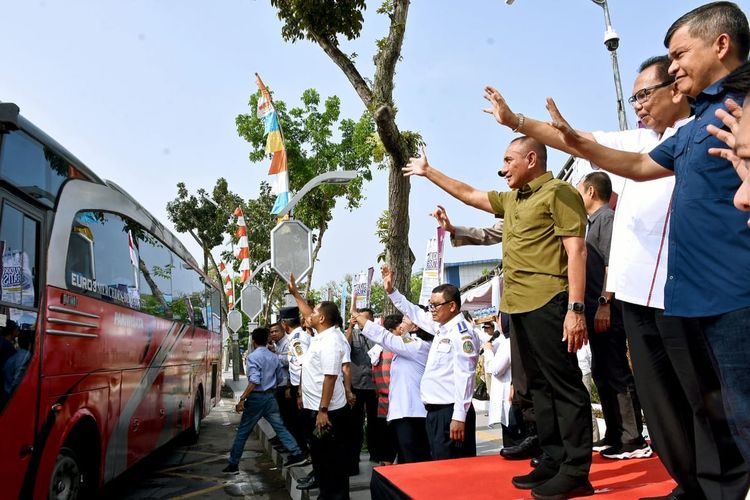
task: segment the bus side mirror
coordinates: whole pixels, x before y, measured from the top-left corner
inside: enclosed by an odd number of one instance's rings
[[[18,129],[18,121],[20,112],[20,108],[14,103],[0,103],[0,133],[6,133]]]

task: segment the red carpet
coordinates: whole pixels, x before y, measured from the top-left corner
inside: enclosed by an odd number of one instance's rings
[[[378,467],[375,470],[406,495],[415,499],[471,499],[516,500],[532,498],[530,490],[518,490],[511,483],[511,478],[516,475],[527,474],[530,470],[528,461],[508,461],[496,455],[470,458]],[[675,487],[675,483],[666,472],[658,458],[622,460],[605,460],[595,453],[589,478],[597,492],[593,498],[631,500],[649,496],[666,495]]]

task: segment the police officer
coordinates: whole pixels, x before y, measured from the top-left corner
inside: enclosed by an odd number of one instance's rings
[[[478,357],[479,341],[475,333],[466,322],[461,312],[460,293],[454,285],[443,284],[433,289],[428,305],[429,313],[409,301],[392,286],[392,275],[390,269],[384,266],[382,272],[384,287],[395,307],[425,331],[434,335],[420,387],[421,398],[427,411],[426,424],[432,458],[436,460],[476,456],[475,412],[471,402],[474,386],[474,375]]]

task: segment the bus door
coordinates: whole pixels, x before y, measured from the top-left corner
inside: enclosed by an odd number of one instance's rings
[[[0,457],[3,463],[0,474],[0,482],[14,491],[3,491],[10,498],[19,496],[20,482],[31,462],[34,445],[41,365],[40,338],[38,331],[38,314],[42,293],[44,270],[43,242],[44,228],[44,212],[30,205],[6,190],[0,188],[0,250],[1,258],[0,311],[0,410]]]

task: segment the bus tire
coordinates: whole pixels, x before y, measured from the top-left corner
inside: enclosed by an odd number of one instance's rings
[[[83,465],[75,451],[65,446],[61,448],[56,460],[50,480],[49,493],[49,499],[54,500],[74,500],[83,497],[84,487],[83,482],[84,478],[83,471]]]
[[[194,399],[193,410],[191,414],[191,420],[190,425],[185,434],[185,439],[188,444],[193,444],[197,442],[200,434],[200,427],[203,415],[202,396],[201,392],[199,391]]]

